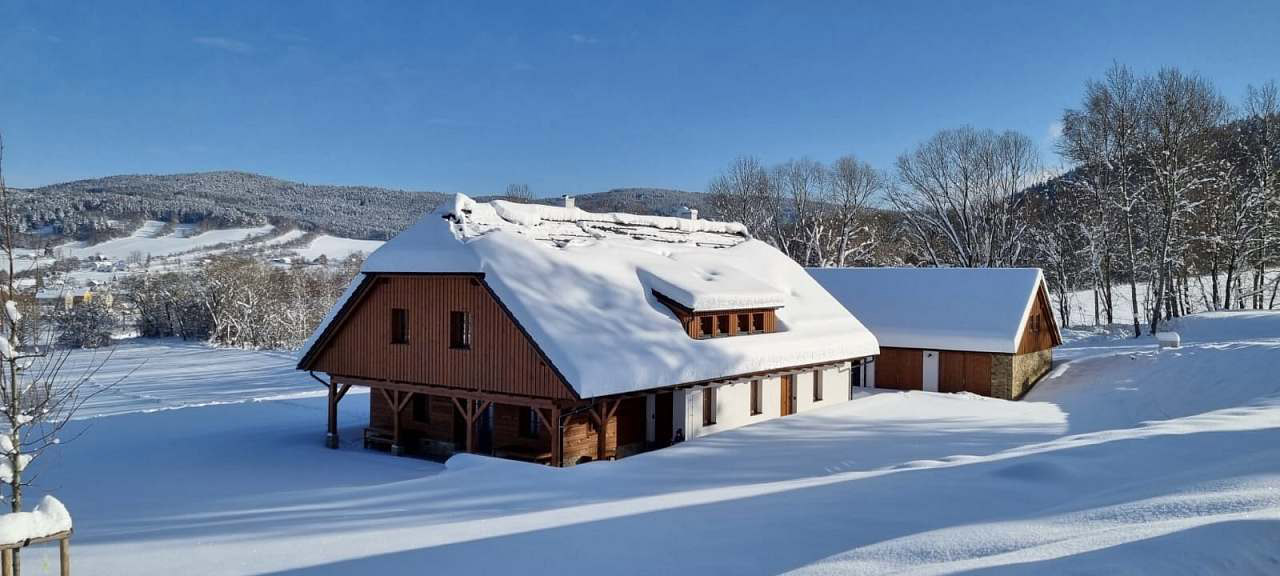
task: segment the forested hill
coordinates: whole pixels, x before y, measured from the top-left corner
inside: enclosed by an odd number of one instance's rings
[[[397,190],[362,186],[311,185],[242,172],[210,172],[168,175],[122,175],[56,184],[33,189],[16,190],[26,230],[93,242],[128,233],[144,220],[199,224],[209,229],[271,224],[351,238],[381,240],[393,236],[439,204],[447,196],[438,192]],[[621,211],[674,215],[686,206],[706,210],[703,194],[664,189],[628,188],[580,196],[578,206],[591,211]],[[537,200],[546,203],[562,202],[558,197]]]

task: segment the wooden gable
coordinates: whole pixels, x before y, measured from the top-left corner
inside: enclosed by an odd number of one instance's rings
[[[1049,349],[1062,344],[1061,335],[1057,327],[1044,283],[1040,282],[1036,290],[1035,300],[1022,331],[1018,338],[1017,354],[1021,354]]]
[[[474,391],[558,399],[577,399],[577,395],[478,275],[376,275],[357,293],[301,364],[300,368],[325,372],[331,375],[448,387]],[[470,346],[464,349],[451,346],[451,315],[465,311],[470,321]],[[402,310],[407,324],[407,342],[393,344],[393,310]]]

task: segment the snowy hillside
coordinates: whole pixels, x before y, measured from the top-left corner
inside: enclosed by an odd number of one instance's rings
[[[856,401],[708,437],[627,459],[559,470],[474,456],[457,456],[446,465],[363,450],[358,444],[370,397],[348,396],[341,409],[343,445],[337,452],[322,448],[325,402],[318,383],[296,372],[287,355],[211,349],[172,341],[125,343],[99,383],[141,365],[122,385],[94,399],[89,410],[102,416],[72,424],[82,436],[41,462],[40,488],[52,488],[76,515],[76,560],[84,574],[413,574],[430,565],[435,573],[569,573],[828,574],[1200,573],[1267,574],[1280,562],[1280,378],[1280,313],[1219,313],[1182,319],[1183,349],[1158,351],[1152,341],[1096,336],[1060,348],[1056,370],[1022,402],[919,392],[860,392]],[[552,544],[569,552],[546,555]]]

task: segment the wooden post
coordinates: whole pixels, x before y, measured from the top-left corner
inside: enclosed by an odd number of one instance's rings
[[[398,391],[393,391],[392,396],[393,401],[391,407],[393,411],[393,437],[391,449],[392,454],[398,456],[403,453],[403,449],[401,445],[401,434],[399,402],[401,393]]]
[[[465,421],[466,419],[466,453],[473,453],[474,419],[475,421],[475,399],[467,398],[465,402],[466,408]]]
[[[70,537],[69,535],[59,540],[60,568],[60,572],[61,576],[70,576],[70,566],[69,543]]]
[[[563,467],[562,440],[562,436],[561,432],[562,426],[560,411],[559,407],[552,407],[551,429],[552,427],[552,465],[556,467]]]
[[[0,573],[4,576],[13,576],[13,549],[5,549],[0,555]]]
[[[607,407],[608,401],[606,400],[598,404],[591,413],[597,424],[597,449],[596,460],[604,460],[606,451],[607,419]]]
[[[326,441],[326,447],[336,450],[339,446],[339,439],[337,427],[337,407],[338,399],[336,385],[330,376],[328,390],[328,411]]]

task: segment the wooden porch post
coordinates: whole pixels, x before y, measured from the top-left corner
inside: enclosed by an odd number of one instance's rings
[[[562,426],[560,410],[558,406],[552,408],[552,462],[554,467],[563,467],[562,441],[561,430]]]
[[[401,437],[400,414],[414,393],[405,391],[392,390],[389,394],[385,388],[378,388],[379,391],[388,404],[392,412],[393,424],[393,435],[391,449],[391,453],[398,456],[403,454],[403,449],[400,441]]]
[[[59,540],[60,568],[60,576],[70,576],[70,566],[69,543],[70,536],[69,535]]]
[[[340,388],[337,383],[330,376],[328,391],[328,412],[326,442],[326,446],[332,449],[339,448],[339,438],[337,426],[337,409],[339,403],[352,386],[350,383],[343,383]]]
[[[468,397],[465,402],[467,410],[465,416],[467,429],[466,430],[466,453],[473,453],[474,442],[475,400]]]
[[[337,426],[337,389],[332,377],[330,375],[328,390],[328,406],[327,423],[326,446],[331,449],[336,449],[339,445],[339,440]]]

